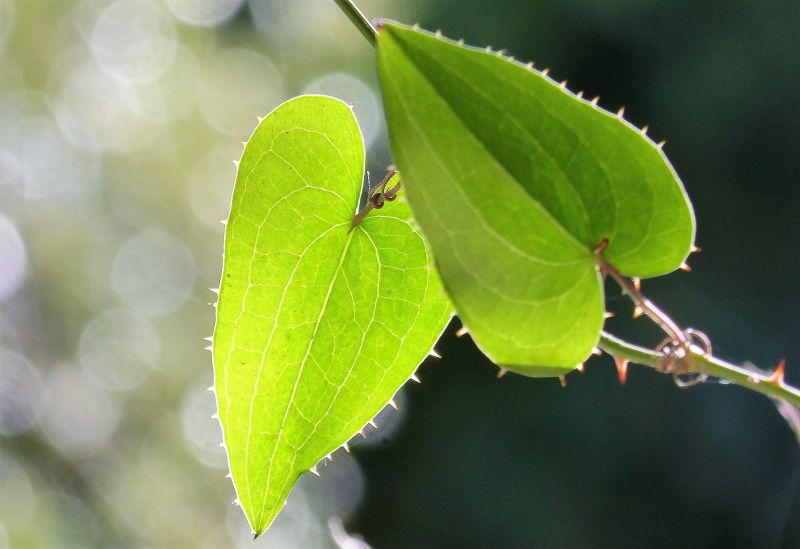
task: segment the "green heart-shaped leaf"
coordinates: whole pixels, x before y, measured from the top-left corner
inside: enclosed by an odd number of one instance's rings
[[[276,517],[296,479],[362,429],[389,401],[429,353],[453,313],[431,264],[426,244],[410,222],[409,206],[401,198],[370,214],[352,231],[351,221],[358,205],[364,170],[364,144],[352,110],[339,100],[321,96],[301,96],[279,106],[261,122],[243,151],[225,235],[224,263],[213,343],[215,374],[214,388],[232,476],[239,501],[254,531],[259,535]]]
[[[405,178],[410,205],[434,253],[438,271],[459,315],[480,348],[496,363],[526,375],[559,375],[584,361],[598,341],[604,314],[603,290],[594,250],[607,240],[603,258],[627,276],[649,277],[668,273],[681,265],[690,251],[694,234],[694,218],[683,187],[660,148],[629,123],[576,96],[535,70],[489,51],[466,47],[426,32],[394,24],[384,24],[377,38],[379,72],[394,158]]]

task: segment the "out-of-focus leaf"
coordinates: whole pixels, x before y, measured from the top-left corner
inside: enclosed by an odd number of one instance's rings
[[[627,122],[566,90],[539,72],[497,54],[463,46],[420,30],[388,23],[381,28],[377,42],[379,71],[393,154],[407,184],[409,203],[432,249],[439,273],[458,314],[483,352],[496,363],[526,375],[559,375],[585,360],[597,342],[603,322],[604,300],[594,251],[605,239],[609,243],[602,256],[626,276],[649,277],[668,273],[681,265],[690,251],[694,234],[693,214],[682,185],[660,148]]]
[[[368,215],[355,230],[350,230],[363,179],[365,149],[352,109],[337,99],[321,96],[301,96],[279,106],[261,122],[246,146],[240,164],[226,230],[224,263],[213,343],[216,397],[232,476],[239,501],[254,531],[260,535],[278,514],[295,480],[363,428],[389,401],[427,355],[451,316],[451,307],[440,286],[423,239],[410,222],[410,211],[401,198]]]

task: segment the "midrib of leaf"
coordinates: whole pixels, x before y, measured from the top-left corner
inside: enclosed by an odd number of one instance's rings
[[[400,40],[395,40],[394,43],[398,45],[409,65],[420,76],[442,101],[450,113],[452,113],[466,133],[486,152],[488,157],[504,172],[513,183],[519,187],[534,206],[553,225],[579,250],[587,254],[587,258],[593,261],[592,250],[583,243],[554,216],[541,202],[531,195],[522,183],[509,170],[506,166],[466,122],[462,115],[450,106],[446,98],[439,93],[439,89],[424,72],[420,70],[411,58]],[[528,254],[519,250],[504,238],[491,229],[480,210],[456,183],[454,186],[476,214],[484,222],[484,226],[510,249],[532,259]],[[418,121],[412,116],[402,95],[398,93],[397,96],[400,102],[404,105],[408,118],[412,123],[421,139],[428,141],[424,133],[420,131]],[[449,173],[450,171],[440,159],[435,149],[431,149],[435,158],[442,168]],[[567,263],[557,263],[561,265],[579,262],[578,261]],[[457,178],[452,173],[454,182]],[[561,166],[554,160],[555,165]],[[545,151],[544,146],[540,149]]]
[[[327,309],[332,291],[341,271],[355,231],[349,231],[341,253],[318,316],[294,382],[292,392],[288,401],[274,447],[270,458],[267,472],[266,487],[260,508],[259,523],[263,520],[265,506],[271,480],[272,467],[275,454],[279,446],[283,435],[286,422],[300,380],[323,317]],[[257,375],[252,398],[250,404],[250,419],[248,423],[248,432],[246,440],[245,461],[245,474],[251,506],[252,506],[251,491],[248,477],[249,465],[249,447],[252,431],[252,416],[265,356],[269,346],[269,342],[262,356],[262,361]],[[276,324],[280,314],[281,306],[276,315]],[[297,262],[298,267],[302,261],[302,257]],[[342,225],[333,225],[331,230],[336,227]],[[291,285],[291,279],[287,286]],[[293,454],[296,458],[297,452]]]

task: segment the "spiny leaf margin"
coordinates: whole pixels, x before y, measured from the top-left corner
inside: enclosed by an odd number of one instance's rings
[[[527,375],[559,375],[585,360],[597,343],[603,321],[603,296],[594,249],[607,239],[609,244],[602,256],[626,275],[644,277],[662,275],[679,267],[687,257],[694,239],[694,218],[685,191],[660,147],[622,118],[581,99],[530,66],[420,30],[385,22],[377,35],[378,67],[394,158],[406,178],[411,206],[434,252],[440,274],[457,311],[480,348],[497,364]]]
[[[215,375],[214,387],[230,470],[239,503],[257,536],[274,520],[297,477],[358,433],[390,400],[428,354],[452,315],[452,309],[432,268],[427,246],[410,219],[410,211],[402,197],[368,216],[351,232],[350,221],[358,204],[364,168],[364,142],[350,106],[327,96],[301,96],[283,103],[262,120],[247,143],[240,162],[226,230],[223,269],[212,350]],[[284,258],[268,261],[255,271],[258,286],[253,283],[255,252]],[[249,212],[264,214],[255,235],[247,229]],[[248,292],[262,285],[265,293],[252,303],[259,317],[252,317]],[[229,391],[238,382],[251,400],[246,406]],[[330,281],[321,302],[319,282],[329,272]],[[292,360],[293,346],[306,349],[297,365]],[[289,331],[279,327],[279,319],[287,317],[295,323]],[[348,353],[353,365],[335,361]],[[232,362],[236,342],[243,346]],[[368,253],[374,253],[377,265],[368,262]],[[249,180],[257,172],[258,187]],[[371,314],[363,329],[358,323]],[[290,272],[292,254],[298,255]],[[354,324],[360,332],[355,338]]]

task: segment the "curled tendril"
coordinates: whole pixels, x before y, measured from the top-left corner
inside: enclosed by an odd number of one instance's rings
[[[398,181],[394,186],[389,189],[386,188],[388,184],[397,173],[395,169],[390,169],[384,177],[381,182],[376,185],[369,190],[367,203],[364,207],[360,209],[354,217],[351,224],[351,230],[356,227],[371,210],[376,209],[380,209],[384,206],[386,201],[392,201],[396,199],[399,191],[402,187],[402,180]]]
[[[682,333],[686,336],[686,343],[679,343],[668,337],[661,341],[656,349],[662,356],[657,365],[659,371],[672,374],[675,385],[681,388],[688,388],[705,382],[708,378],[707,373],[689,371],[685,361],[692,352],[708,356],[712,354],[712,345],[710,339],[701,331],[689,328]]]

